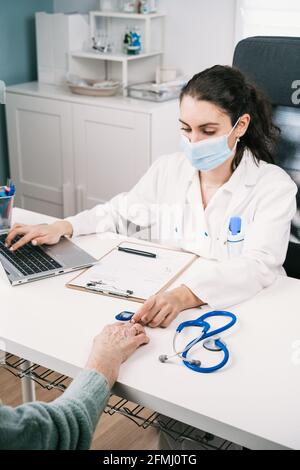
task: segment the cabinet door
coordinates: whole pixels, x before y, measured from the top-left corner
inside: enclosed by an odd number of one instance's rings
[[[146,171],[150,164],[150,115],[123,110],[92,106],[74,105],[74,137],[75,169],[77,212],[107,201],[117,194],[129,191]]]
[[[72,141],[72,104],[54,100],[8,93],[6,107],[10,165],[11,175],[16,185],[16,194],[15,205],[30,210],[57,217],[63,217],[73,214],[75,209],[73,152]]]

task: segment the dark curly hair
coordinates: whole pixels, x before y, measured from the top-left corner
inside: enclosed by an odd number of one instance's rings
[[[203,100],[213,103],[227,113],[231,119],[232,127],[236,123],[239,117],[246,113],[250,114],[251,120],[247,132],[241,139],[237,146],[236,154],[233,163],[233,170],[238,166],[241,161],[246,148],[251,151],[256,161],[263,160],[270,163],[274,163],[274,152],[280,131],[278,127],[273,123],[272,116],[272,105],[266,96],[255,85],[251,84],[241,72],[235,67],[216,65],[197,74],[185,85],[181,92],[180,101],[187,95],[199,100]]]

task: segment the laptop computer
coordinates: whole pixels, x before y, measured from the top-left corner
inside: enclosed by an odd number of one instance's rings
[[[5,247],[5,240],[9,230],[0,230],[0,261],[12,286],[23,284],[28,282],[35,281],[53,276],[58,275],[85,268],[91,266],[98,261],[66,238],[62,238],[58,244],[52,245],[34,246],[30,243],[13,252]],[[22,237],[17,236],[14,241],[15,242]]]

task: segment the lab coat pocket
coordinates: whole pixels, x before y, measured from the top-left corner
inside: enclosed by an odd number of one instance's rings
[[[244,218],[238,216],[234,216],[229,219],[228,225],[227,238],[227,254],[229,259],[235,258],[241,256],[243,248],[245,235],[245,223]]]

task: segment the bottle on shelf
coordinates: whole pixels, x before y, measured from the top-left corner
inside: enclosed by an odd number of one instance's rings
[[[148,0],[140,0],[138,3],[138,12],[141,14],[149,14],[149,4]]]
[[[139,0],[138,3],[138,13],[143,14],[157,13],[157,7],[156,0]]]
[[[123,51],[126,55],[128,52],[128,45],[129,47],[131,43],[131,39],[130,28],[127,26],[124,37],[123,44]]]
[[[125,33],[124,40],[124,52],[128,54],[129,55],[137,55],[141,53],[142,49],[142,45],[141,32],[139,28],[135,27],[133,28],[127,28]]]

